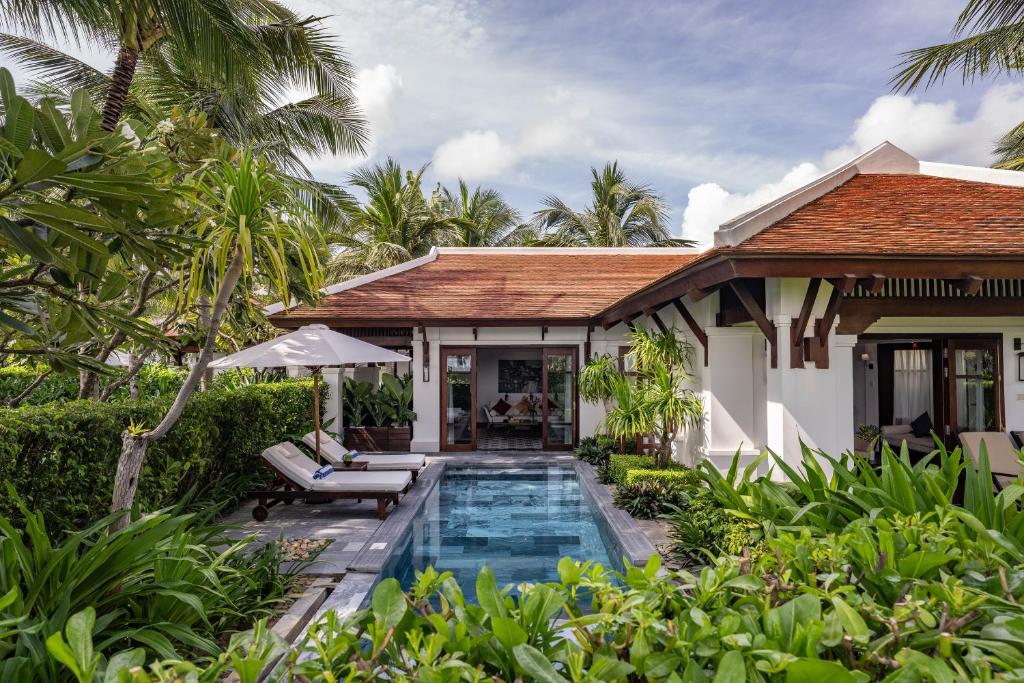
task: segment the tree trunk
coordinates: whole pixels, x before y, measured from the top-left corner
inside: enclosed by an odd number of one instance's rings
[[[52,374],[53,370],[48,370],[34,379],[22,392],[8,401],[7,406],[9,408],[16,408],[38,388],[46,378]]]
[[[214,347],[221,323],[232,293],[242,273],[244,259],[240,249],[236,246],[218,291],[213,308],[210,327],[203,346],[195,364],[190,371],[170,408],[161,421],[153,430],[137,435],[132,435],[126,430],[123,435],[123,444],[115,478],[111,509],[113,513],[131,510],[138,485],[138,478],[148,445],[166,435],[181,416],[188,400],[195,391],[212,358]],[[111,531],[118,531],[126,527],[129,522],[129,513],[118,518],[111,527]]]
[[[208,329],[211,323],[211,314],[209,298],[204,294],[199,297],[197,306],[199,323],[204,328]],[[208,369],[202,374],[201,385],[201,390],[205,391],[209,389],[213,376],[212,370]]]
[[[122,115],[127,98],[130,86],[134,77],[140,54],[138,50],[122,44],[117,56],[111,78],[111,82],[107,94],[102,113],[101,129],[105,131],[114,131]]]

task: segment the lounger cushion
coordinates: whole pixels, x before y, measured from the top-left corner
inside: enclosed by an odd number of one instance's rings
[[[975,463],[981,451],[981,443],[984,442],[992,472],[1014,476],[1020,472],[1020,463],[1012,443],[1008,435],[1002,432],[964,432],[958,436],[965,452]]]
[[[356,460],[368,462],[368,470],[409,470],[422,468],[425,463],[425,456],[421,454],[406,454],[359,454]],[[343,466],[343,456],[349,451],[332,438],[323,432],[321,432],[320,452],[322,457],[335,466]],[[303,437],[303,443],[309,447],[315,449],[315,432],[310,432]]]
[[[307,490],[327,492],[402,492],[411,482],[411,475],[408,471],[402,472],[335,472],[321,480],[313,480],[312,473],[318,466],[292,443],[281,443],[263,450],[262,456],[276,469],[295,484]]]
[[[321,492],[387,492],[399,493],[405,490],[411,482],[411,475],[409,471],[395,472],[380,472],[360,471],[350,472],[336,471],[324,479],[314,482],[311,490]]]

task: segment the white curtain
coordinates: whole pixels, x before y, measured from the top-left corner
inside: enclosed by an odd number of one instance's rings
[[[927,350],[894,350],[894,423],[899,424],[908,424],[924,412],[932,413],[933,408],[931,359],[931,352]]]

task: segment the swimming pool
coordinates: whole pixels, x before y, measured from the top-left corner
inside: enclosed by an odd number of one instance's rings
[[[620,568],[606,531],[581,487],[572,465],[510,468],[449,466],[427,497],[422,510],[412,522],[404,547],[392,557],[385,575],[396,576],[405,588],[411,584],[415,570],[433,566],[440,571],[451,571],[468,598],[475,597],[475,581],[480,568],[486,565],[493,569],[499,586],[510,583],[558,581],[557,562],[563,556],[599,562],[607,567]]]

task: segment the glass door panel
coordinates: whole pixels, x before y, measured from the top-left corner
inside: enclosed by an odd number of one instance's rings
[[[548,450],[571,450],[574,444],[576,429],[576,350],[572,348],[559,349],[555,348],[544,348],[543,400],[542,404],[544,448]]]
[[[984,340],[975,341],[954,339],[949,341],[948,356],[950,427],[953,434],[966,432],[1002,431],[1002,414],[1000,402],[1001,384],[998,343]]]
[[[476,400],[476,355],[474,349],[442,349],[441,355],[443,376],[441,389],[442,393],[442,450],[473,450],[476,446],[476,421],[474,408]]]

